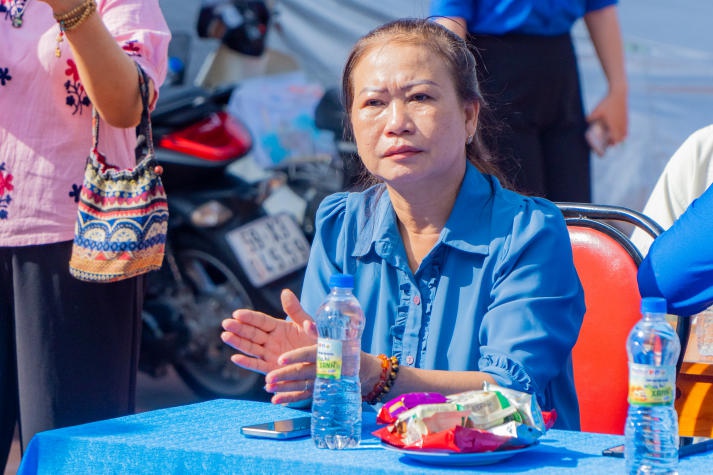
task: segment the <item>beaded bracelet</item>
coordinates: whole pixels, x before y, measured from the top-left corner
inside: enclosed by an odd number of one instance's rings
[[[87,3],[93,0],[85,0],[83,3],[63,14],[58,14],[53,12],[53,16],[57,22],[68,19],[74,16],[80,15],[83,10],[87,7]]]
[[[380,376],[379,380],[374,386],[371,392],[365,396],[362,397],[362,400],[370,404],[376,403],[376,398],[380,395],[384,385],[385,385],[388,377],[388,372],[390,364],[390,360],[386,356],[385,354],[380,354],[377,356],[380,361],[382,370]]]
[[[374,386],[371,392],[361,399],[371,405],[381,401],[384,396],[390,391],[398,374],[399,368],[399,359],[395,356],[388,357],[384,354],[380,354],[378,357],[381,363],[382,371],[379,380]]]
[[[92,13],[96,11],[96,4],[95,0],[85,0],[82,4],[66,13],[61,15],[53,14],[54,18],[58,22],[60,30],[55,41],[57,42],[55,54],[57,58],[61,56],[61,44],[64,39],[64,33],[67,31],[71,31],[86,21]]]

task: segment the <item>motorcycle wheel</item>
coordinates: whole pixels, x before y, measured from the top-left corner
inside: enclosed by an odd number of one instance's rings
[[[229,398],[256,399],[265,397],[263,375],[241,368],[230,361],[230,356],[236,352],[223,342],[220,337],[222,320],[229,317],[236,308],[253,308],[253,303],[236,273],[202,245],[199,240],[192,240],[191,244],[180,246],[176,253],[178,264],[186,284],[192,293],[191,304],[184,306],[182,314],[187,331],[187,343],[178,351],[173,362],[177,372],[187,385],[200,396],[210,398]]]

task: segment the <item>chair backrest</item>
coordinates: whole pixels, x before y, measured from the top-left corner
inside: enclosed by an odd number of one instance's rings
[[[640,318],[640,297],[636,277],[642,256],[626,235],[611,223],[616,221],[629,223],[646,231],[654,237],[661,232],[660,226],[640,213],[622,207],[571,203],[557,203],[565,217],[570,235],[575,266],[584,289],[586,310],[580,335],[573,349],[573,363],[575,384],[580,406],[581,427],[582,431],[618,434],[623,434],[628,404],[628,369],[625,343],[630,330]],[[679,324],[677,330],[683,342],[687,341],[687,328]]]

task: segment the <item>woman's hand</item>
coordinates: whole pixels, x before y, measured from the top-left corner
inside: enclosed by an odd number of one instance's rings
[[[606,145],[615,145],[621,142],[626,138],[628,131],[628,123],[626,99],[626,92],[610,92],[595,108],[587,118],[588,122],[592,123],[596,121],[601,121],[606,128],[609,134],[609,143]]]
[[[283,308],[290,320],[282,320],[253,310],[241,309],[234,312],[232,318],[224,320],[222,324],[225,331],[221,335],[222,340],[228,345],[241,352],[232,356],[230,361],[244,368],[266,374],[266,390],[277,393],[286,392],[291,394],[295,392],[304,392],[303,397],[294,400],[304,399],[311,396],[311,386],[315,376],[316,347],[317,333],[312,319],[302,308],[295,294],[288,290],[282,290],[281,299]],[[272,399],[282,401],[279,393]]]
[[[586,119],[590,123],[600,120],[609,132],[609,145],[615,145],[621,142],[626,138],[628,131],[628,116],[627,101],[628,87],[624,64],[623,43],[616,4],[588,12],[583,18],[607,79],[608,87],[608,93]]]
[[[317,344],[296,349],[285,353],[279,356],[277,361],[278,367],[267,374],[265,378],[266,383],[265,390],[274,393],[271,401],[276,404],[290,403],[310,399],[313,393],[313,386],[316,375],[316,362]],[[316,328],[312,322],[310,332],[314,332],[315,341],[317,335]]]

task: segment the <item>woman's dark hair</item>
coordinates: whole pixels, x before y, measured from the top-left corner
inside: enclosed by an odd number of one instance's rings
[[[485,147],[480,133],[481,125],[480,119],[487,108],[480,91],[476,73],[476,60],[463,39],[443,26],[429,19],[400,19],[385,24],[373,30],[361,38],[352,49],[346,63],[342,77],[342,97],[346,114],[346,127],[351,130],[350,114],[354,99],[353,72],[357,64],[372,48],[382,46],[389,42],[400,42],[425,46],[444,61],[450,71],[457,95],[463,103],[477,101],[480,105],[479,123],[474,137],[471,143],[466,145],[466,157],[482,172],[497,177],[505,187],[509,184],[496,164],[495,159]]]

